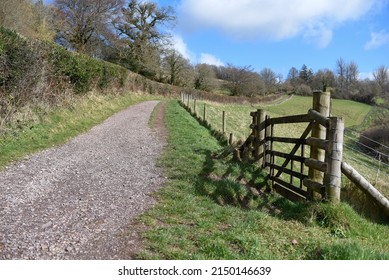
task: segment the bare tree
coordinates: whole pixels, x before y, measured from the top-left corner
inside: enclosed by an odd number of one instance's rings
[[[126,8],[121,9],[123,16],[115,20],[115,27],[118,31],[128,51],[127,56],[127,60],[132,70],[139,73],[150,71],[154,68],[149,66],[145,59],[150,52],[159,53],[159,49],[164,43],[168,37],[166,33],[162,32],[159,28],[167,24],[172,23],[175,19],[174,13],[172,7],[159,7],[154,3],[135,0],[131,0]]]
[[[333,72],[331,70],[327,69],[319,69],[315,74],[313,78],[312,84],[312,88],[316,90],[321,90],[325,91],[329,89],[328,88],[335,86],[335,76]]]
[[[381,65],[381,66],[377,68],[373,74],[375,80],[379,87],[380,91],[380,95],[384,96],[387,94],[389,94],[389,71],[387,67],[383,65]]]
[[[254,72],[251,66],[238,67],[228,63],[227,67],[222,67],[224,73],[222,74],[227,82],[227,86],[230,91],[232,95],[253,96],[262,93],[265,87],[264,83],[260,77],[258,73]]]
[[[32,15],[31,3],[27,0],[2,0],[0,3],[0,25],[7,28],[21,33],[25,35],[30,32],[30,28],[29,21],[31,21]]]
[[[266,87],[266,92],[270,93],[275,91],[276,89],[277,84],[280,82],[280,76],[275,73],[272,69],[268,68],[263,68],[260,72],[259,74]]]
[[[51,22],[48,11],[48,8],[44,5],[42,0],[36,1],[34,3],[30,0],[0,0],[0,26],[13,30],[27,37],[31,38],[49,40],[53,39],[54,34],[51,28]]]
[[[287,78],[287,81],[293,86],[297,86],[300,82],[299,76],[299,72],[297,68],[293,67],[289,70]]]
[[[357,89],[358,85],[359,72],[358,65],[353,61],[352,61],[348,63],[346,69],[346,90],[349,94],[354,92]]]
[[[336,66],[337,82],[337,89],[339,92],[340,96],[344,96],[346,89],[346,73],[347,65],[343,58],[339,58],[336,62]]]
[[[207,64],[197,64],[195,68],[196,73],[195,80],[195,88],[201,90],[210,91],[215,88],[216,84],[215,83],[216,78],[215,67]]]
[[[93,40],[103,40],[113,35],[110,31],[109,24],[113,21],[113,17],[118,13],[123,5],[123,0],[55,0],[54,5],[56,9],[57,35],[58,41],[62,44],[79,52],[84,53],[93,54],[94,49]]]
[[[180,53],[173,49],[169,50],[167,55],[163,58],[163,67],[168,78],[168,83],[174,85],[185,85],[187,81],[186,82],[186,78],[188,78],[188,73],[192,68],[188,60],[183,57]]]

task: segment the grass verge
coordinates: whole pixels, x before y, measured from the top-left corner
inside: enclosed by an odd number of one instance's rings
[[[220,157],[224,149],[211,134],[208,130],[201,126],[176,102],[168,102],[166,112],[166,120],[169,133],[168,144],[159,163],[165,170],[165,174],[169,179],[165,187],[155,194],[159,203],[140,218],[140,222],[148,228],[143,234],[145,249],[136,256],[142,259],[389,259],[389,226],[374,224],[360,217],[346,203],[335,206],[323,204],[297,204],[275,196],[258,195],[266,181],[263,172],[254,166],[241,165],[232,161],[229,157]],[[252,188],[259,185],[259,189]]]
[[[133,104],[152,99],[154,100],[159,97],[148,95],[138,95],[134,94],[118,95],[111,94],[103,95],[90,94],[80,97],[72,102],[74,103],[65,108],[61,107],[52,110],[49,114],[42,116],[41,120],[37,123],[26,126],[21,130],[0,138],[0,168],[31,153],[56,145],[61,144],[100,123],[107,118],[117,112]]]

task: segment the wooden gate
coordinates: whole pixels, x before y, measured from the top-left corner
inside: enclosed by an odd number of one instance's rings
[[[325,116],[317,110],[329,112],[329,98],[322,98],[330,95],[322,92],[315,92],[314,97],[318,102],[314,102],[314,109],[310,109],[307,114],[275,118],[268,117],[263,109],[250,113],[254,121],[251,125],[252,133],[245,143],[239,149],[240,157],[246,157],[250,156],[259,161],[268,171],[271,187],[284,196],[292,200],[303,200],[316,198],[316,192],[323,198],[332,201],[340,201],[341,169],[343,143],[343,132],[344,126],[342,118]],[[275,136],[274,131],[275,126],[282,124],[292,125],[297,123],[307,123],[307,127],[299,138]],[[276,148],[275,143],[292,144],[293,148],[287,153]],[[311,148],[307,157],[306,147]]]

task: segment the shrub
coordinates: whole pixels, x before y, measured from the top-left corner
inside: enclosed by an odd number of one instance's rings
[[[383,161],[389,162],[388,153],[389,155],[389,150],[382,145],[389,146],[389,127],[381,126],[379,127],[374,127],[367,130],[360,134],[359,142],[363,145],[360,145],[361,149],[367,153],[375,157],[379,157],[380,156]]]
[[[0,47],[1,53],[0,76],[0,87],[4,90],[8,91],[12,89],[16,86],[20,80],[24,79],[26,74],[34,62],[33,52],[31,47],[26,40],[23,39],[14,32],[0,27]]]
[[[93,89],[119,88],[125,86],[129,71],[123,67],[84,55],[69,51],[53,43],[25,39],[15,32],[0,27],[0,105],[1,129],[13,122],[13,115],[19,115],[23,107],[33,104],[44,104],[51,105],[64,104],[65,96],[70,96],[74,94],[83,94]]]
[[[311,96],[312,94],[312,90],[308,85],[302,84],[298,86],[297,85],[296,91],[296,95],[305,96]]]

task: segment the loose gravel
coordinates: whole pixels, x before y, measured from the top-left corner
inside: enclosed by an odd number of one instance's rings
[[[152,111],[158,102],[150,101],[129,107],[84,134],[77,137],[62,146],[49,149],[31,156],[8,167],[0,173],[0,259],[124,259],[129,257],[126,253],[131,245],[127,238],[129,234],[128,227],[132,220],[155,203],[150,195],[164,183],[160,172],[155,163],[163,148],[164,140],[147,126]]]

